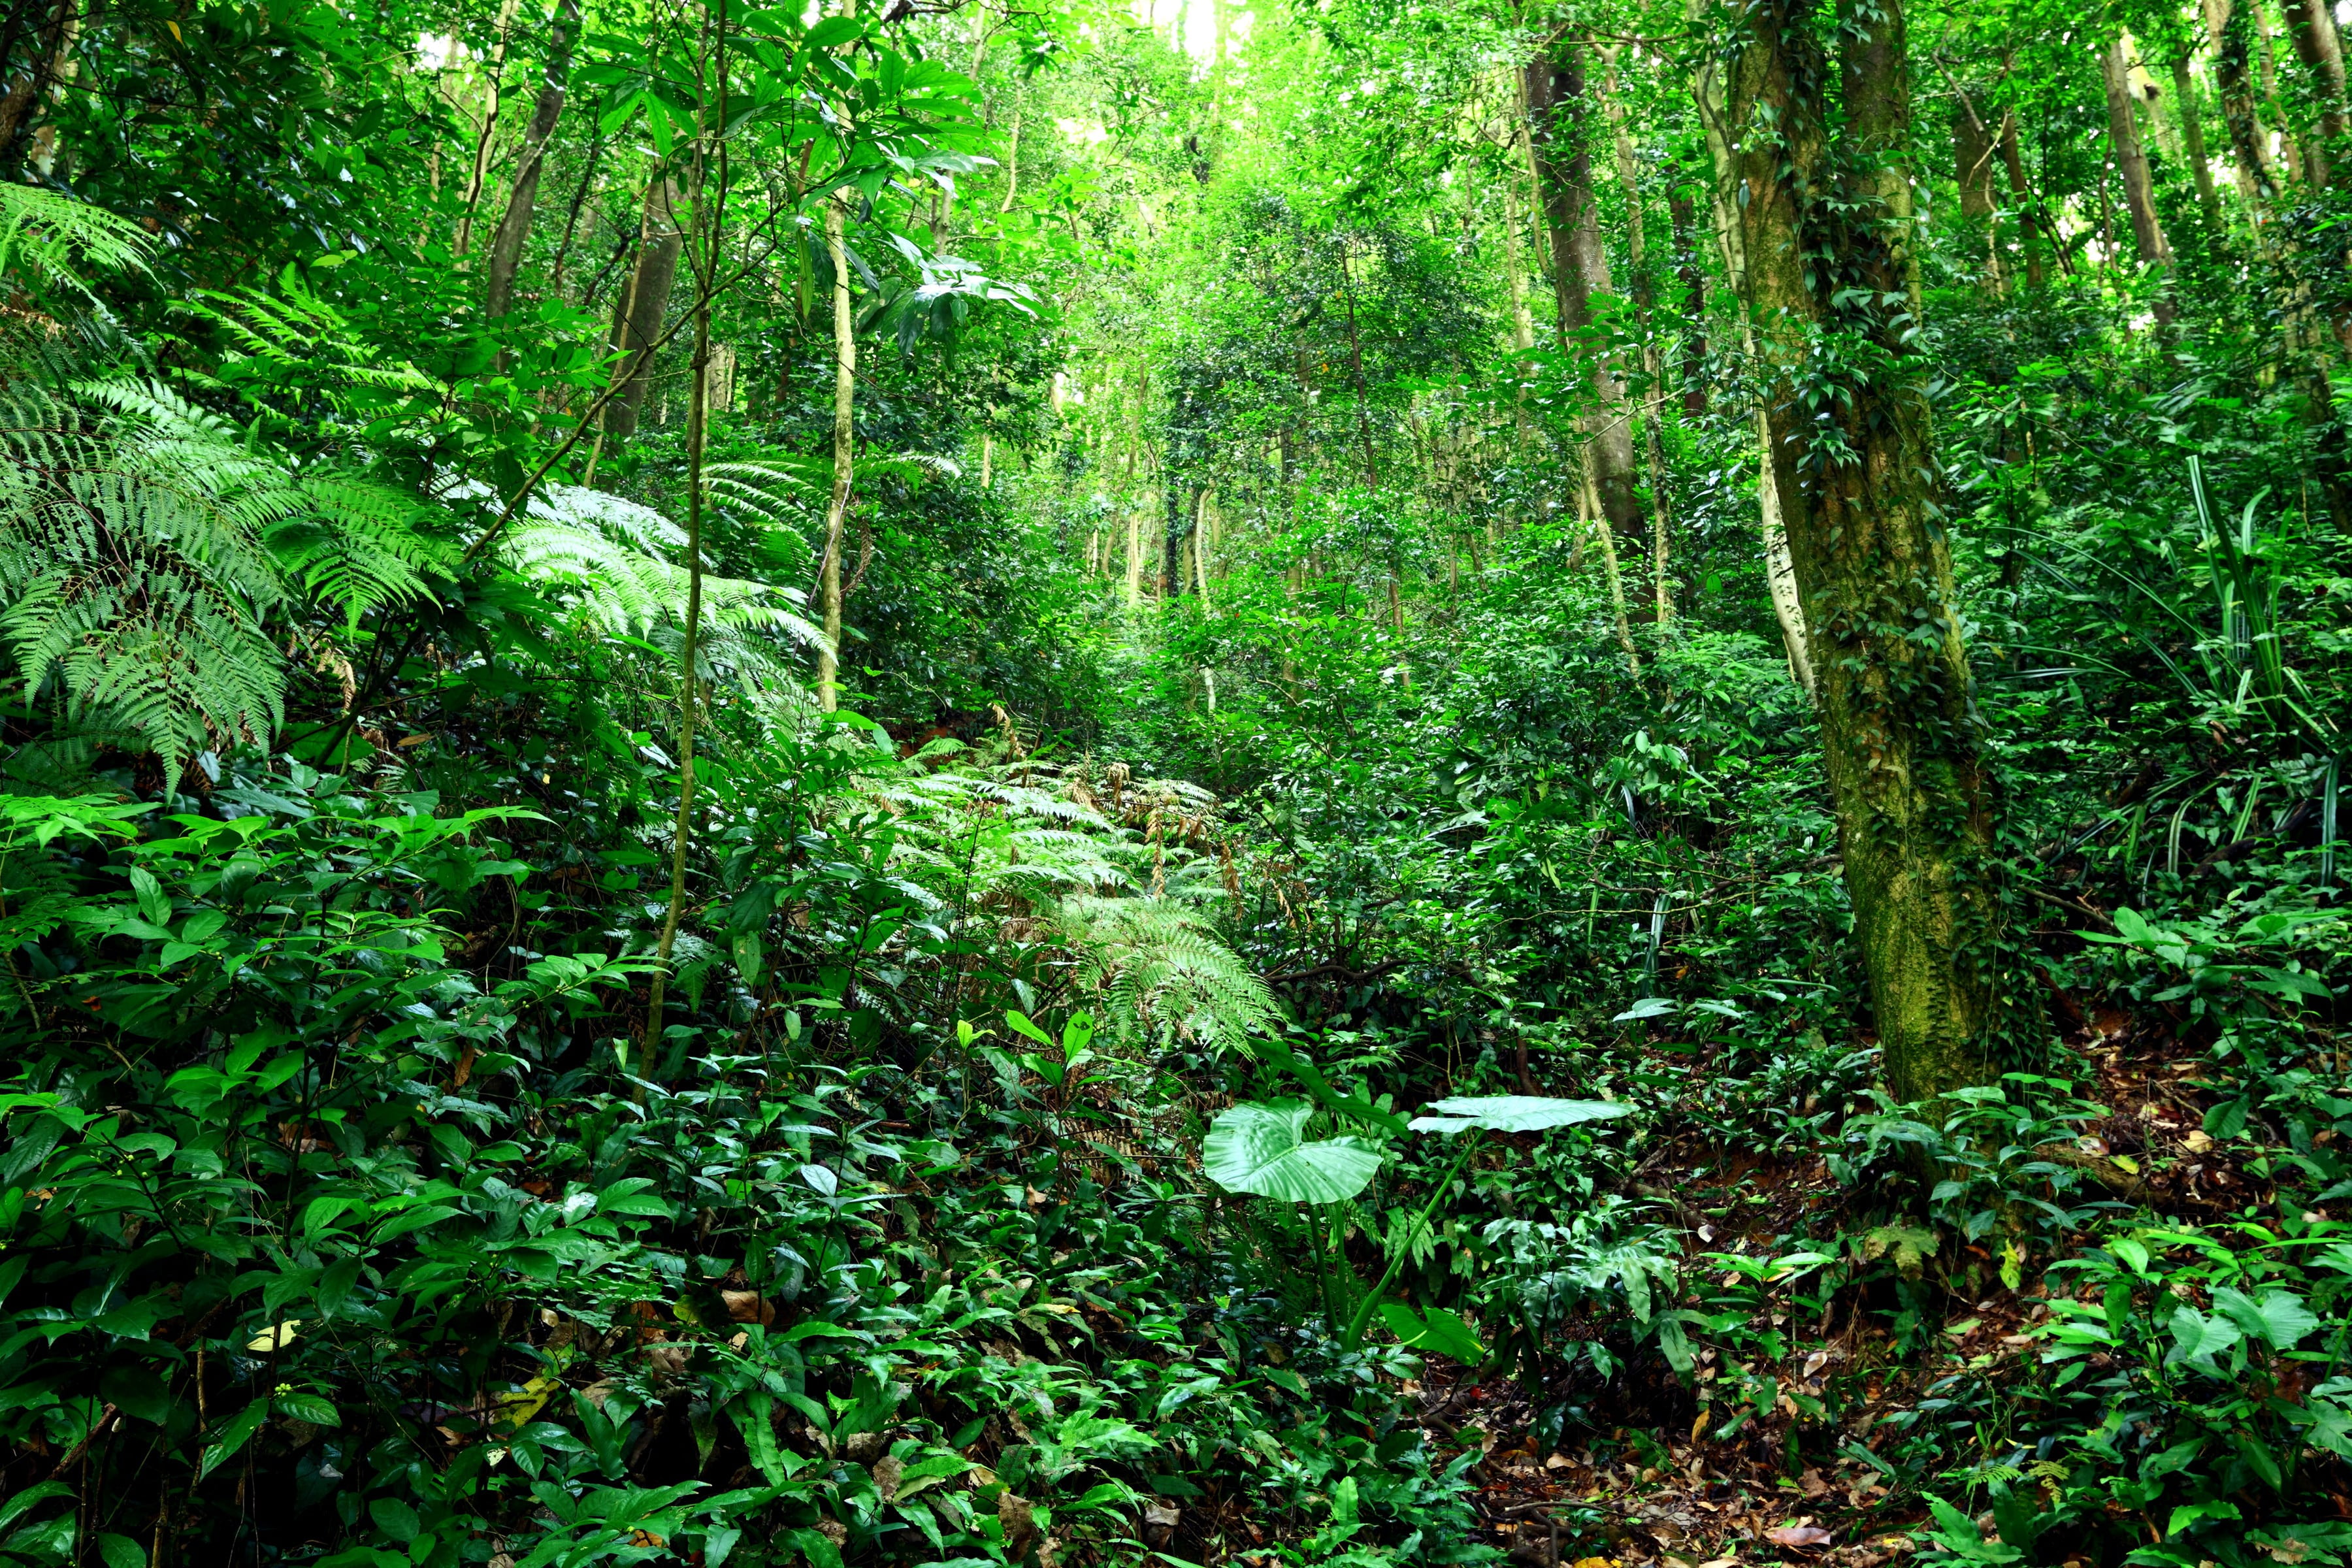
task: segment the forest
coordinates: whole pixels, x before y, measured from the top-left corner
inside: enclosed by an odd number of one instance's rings
[[[2341,774],[2352,742],[2352,0],[0,0],[0,1568],[2259,1568],[2352,1562],[2352,954]]]

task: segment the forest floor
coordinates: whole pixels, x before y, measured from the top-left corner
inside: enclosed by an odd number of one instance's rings
[[[1726,1568],[1769,1562],[1877,1568],[1918,1552],[1919,1509],[1876,1455],[1891,1418],[1918,1408],[1945,1380],[1965,1374],[1996,1388],[2042,1376],[2034,1325],[2048,1317],[2040,1277],[2004,1287],[1992,1252],[1971,1245],[1959,1279],[1945,1279],[1949,1319],[1932,1331],[1929,1349],[1902,1352],[1883,1300],[1835,1301],[1818,1321],[1792,1324],[1780,1313],[1758,1328],[1785,1331],[1788,1352],[1778,1366],[1782,1391],[1770,1413],[1738,1421],[1732,1411],[1661,1389],[1657,1411],[1627,1411],[1628,1425],[1583,1434],[1591,1441],[1548,1448],[1530,1435],[1535,1408],[1517,1381],[1490,1369],[1481,1377],[1436,1361],[1412,1393],[1433,1452],[1479,1447],[1475,1505],[1495,1544],[1530,1568]],[[2068,1043],[2095,1080],[2084,1090],[2112,1112],[2080,1139],[2079,1154],[2118,1199],[2185,1219],[2220,1220],[2273,1196],[2258,1175],[2228,1160],[2200,1127],[2211,1087],[2199,1079],[2211,1063],[2177,1042],[2165,1020],[2146,1023],[2109,1010],[2083,1011],[2061,995],[2061,1015],[2075,1025]],[[1695,1142],[1665,1145],[1643,1163],[1641,1192],[1664,1201],[1683,1221],[1691,1277],[1706,1274],[1710,1252],[1772,1255],[1803,1237],[1853,1237],[1853,1194],[1836,1182],[1821,1156],[1753,1157]],[[1800,1406],[1800,1397],[1826,1414],[1839,1450],[1828,1463],[1790,1463],[1801,1448],[1820,1452],[1822,1418]],[[1699,1396],[1724,1369],[1711,1349],[1699,1353]],[[1677,1406],[1687,1423],[1658,1418]],[[1688,1061],[1659,1055],[1654,1067]]]

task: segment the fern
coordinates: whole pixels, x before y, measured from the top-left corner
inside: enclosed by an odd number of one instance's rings
[[[414,526],[416,509],[398,496],[350,476],[304,473],[163,385],[133,375],[22,375],[0,391],[0,507],[15,524],[0,539],[0,638],[30,701],[54,698],[62,733],[81,743],[153,751],[163,759],[168,793],[191,755],[234,739],[261,743],[284,720],[285,664],[264,624],[273,613],[301,598],[331,603],[350,618],[421,595],[436,552]],[[63,350],[47,344],[27,356],[28,367],[58,372]]]
[[[589,626],[607,636],[646,638],[673,648],[682,634],[688,593],[684,531],[655,510],[616,496],[580,487],[551,486],[531,502],[525,519],[500,540],[501,559],[511,570],[568,600]],[[755,581],[706,574],[702,578],[704,623],[698,647],[702,672],[709,678],[730,672],[747,688],[796,687],[782,644],[822,645],[823,632],[797,613],[798,592]]]
[[[22,184],[0,184],[0,276],[13,277],[35,289],[59,285],[91,299],[82,268],[94,268],[109,271],[145,270],[152,237],[129,219],[64,195]]]
[[[1122,1033],[1158,1018],[1212,1044],[1269,1029],[1278,1020],[1278,1004],[1264,980],[1209,927],[1197,910],[1170,896],[1116,898],[1082,896],[1063,900],[1054,910],[1055,921],[1082,958],[1082,978],[1108,994],[1110,1013]]]

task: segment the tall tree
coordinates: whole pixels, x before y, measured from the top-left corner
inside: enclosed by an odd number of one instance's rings
[[[845,187],[833,193],[824,205],[824,233],[832,273],[833,342],[835,367],[833,438],[833,475],[820,574],[820,591],[824,640],[818,656],[817,694],[820,710],[830,712],[836,709],[839,653],[843,635],[842,564],[847,513],[854,479],[855,431],[854,423],[856,355],[845,230],[852,188]]]
[[[1563,33],[1524,68],[1533,161],[1550,237],[1559,330],[1562,345],[1595,323],[1613,289],[1592,178],[1591,147],[1597,137],[1595,104],[1579,40]],[[1609,355],[1588,355],[1595,407],[1588,421],[1587,462],[1602,519],[1616,535],[1638,541],[1642,529],[1628,404],[1622,382]]]
[[[542,80],[509,189],[509,199],[491,242],[485,312],[492,321],[506,314],[510,307],[514,281],[534,216],[536,195],[543,169],[546,146],[560,119],[566,99],[573,41],[579,24],[579,0],[559,0],[542,71]]]
[[[2189,163],[2202,216],[2209,234],[2209,244],[2217,242],[2222,233],[2222,216],[2217,186],[2213,179],[2202,121],[2202,106],[2190,67],[2190,50],[2182,47],[2170,59],[2169,69],[2174,86],[2175,112],[2178,118],[2185,159]]]
[[[1759,403],[1755,411],[1759,457],[1758,492],[1759,531],[1766,578],[1791,678],[1811,697],[1820,696],[1810,639],[1790,552],[1773,436],[1765,407]],[[1714,179],[1709,189],[1717,237],[1734,291],[1744,301],[1749,297],[1748,256],[1744,230],[1738,219],[1742,178],[1722,61],[1703,60],[1695,84],[1696,102],[1708,146]],[[1741,347],[1749,361],[1755,360],[1759,347],[1754,323],[1745,310],[1738,316]]]
[[[2115,162],[2124,185],[2136,253],[2143,265],[2168,273],[2173,255],[2155,205],[2153,178],[2136,118],[2126,40],[2119,37],[2107,41],[2098,53],[2108,115],[2108,129]],[[2159,292],[2154,307],[2158,321],[2168,325],[2176,317],[2168,291]]]
[[[2299,57],[2310,74],[2309,95],[2316,110],[2316,138],[2305,145],[2305,165],[2314,184],[2324,187],[2329,183],[2331,151],[2346,132],[2347,78],[2341,46],[2332,8],[2326,0],[2283,0],[2283,5]]]
[[[675,180],[658,172],[647,184],[635,262],[628,286],[617,302],[612,342],[614,352],[625,355],[617,373],[622,378],[619,391],[606,407],[602,435],[623,439],[635,433],[650,384],[656,347],[662,336],[684,238],[678,215],[685,197]]]
[[[1992,808],[1946,542],[1928,511],[1932,466],[1908,162],[1912,112],[1900,0],[1762,0],[1727,17],[1730,59],[1727,122],[1745,195],[1735,215],[1746,258],[1746,307],[1759,349],[1772,462],[1820,680],[1822,732],[1858,945],[1892,1089],[1904,1099],[1932,1096],[1981,1078],[1985,1037],[1993,1018],[1997,908],[1991,886]]]

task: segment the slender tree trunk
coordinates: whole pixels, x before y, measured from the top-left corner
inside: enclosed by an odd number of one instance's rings
[[[677,215],[684,196],[675,181],[658,174],[648,183],[636,260],[616,321],[613,349],[628,356],[622,363],[623,390],[607,404],[602,432],[616,440],[635,434],[652,376],[653,347],[660,338],[670,300],[684,237]]]
[[[1695,421],[1705,416],[1708,400],[1704,368],[1708,348],[1706,314],[1706,279],[1698,251],[1696,206],[1685,187],[1678,186],[1669,196],[1670,226],[1675,255],[1675,279],[1680,291],[1679,309],[1682,319],[1680,382],[1685,418]]]
[[[1982,122],[1973,103],[1963,96],[1955,95],[1951,117],[1956,177],[1963,220],[1971,233],[1982,236],[1986,258],[1985,283],[1996,296],[2005,291],[1998,228],[1998,208],[1993,189],[1994,136]]]
[[[1533,348],[1533,329],[1528,286],[1527,245],[1512,182],[1507,179],[1498,186],[1503,206],[1504,260],[1511,312],[1511,342],[1513,349],[1523,353]]]
[[[1000,216],[1009,213],[1017,193],[1019,167],[1018,157],[1021,125],[1021,106],[1016,103],[1010,133],[1007,164],[1007,184],[1000,207]]]
[[[1577,40],[1563,37],[1525,71],[1535,165],[1551,236],[1557,309],[1563,350],[1575,333],[1595,323],[1605,298],[1613,292],[1591,179],[1592,103]],[[1592,355],[1591,374],[1597,408],[1589,422],[1588,450],[1597,500],[1612,531],[1638,540],[1643,523],[1635,480],[1631,424],[1623,385],[1607,356]]]
[[[837,709],[837,681],[843,631],[841,570],[847,513],[854,479],[854,413],[856,357],[845,237],[848,189],[834,192],[825,205],[825,236],[833,274],[832,300],[835,371],[832,489],[828,508],[820,586],[824,641],[820,650],[817,677],[819,709],[828,713]]]
[[[2154,203],[2153,179],[2135,116],[2128,62],[2122,39],[2108,41],[2099,55],[2108,111],[2109,133],[2115,162],[2124,186],[2137,256],[2143,264],[2168,275],[2174,258]],[[2168,326],[2177,319],[2168,283],[2161,283],[2153,309],[2159,325]]]
[[[0,95],[0,171],[15,170],[41,101],[66,60],[77,22],[76,0],[10,0],[5,23],[0,25],[0,71],[5,71],[5,95]]]
[[[1734,62],[1728,122],[1748,197],[1737,211],[1747,262],[1747,311],[1764,351],[1768,422],[1795,574],[1820,661],[1822,732],[1858,943],[1892,1091],[1904,1100],[1930,1097],[1983,1078],[1985,1037],[1994,1018],[1998,908],[1994,896],[1990,798],[1946,543],[1929,515],[1930,446],[1907,169],[1910,110],[1903,18],[1896,0],[1840,0],[1832,61],[1811,0],[1761,0],[1748,8]],[[1818,359],[1821,343],[1860,336],[1879,354],[1865,375]]]
[[[506,315],[510,307],[513,285],[532,222],[547,144],[558,122],[566,99],[572,40],[579,23],[579,0],[560,0],[551,34],[541,89],[526,132],[505,210],[492,239],[485,312],[491,321]]]
[[[2204,134],[2201,105],[2190,65],[2190,54],[2185,50],[2169,63],[2174,89],[2175,106],[2186,161],[2189,165],[2199,201],[2200,210],[2213,244],[2219,244],[2224,232],[2222,215]]]
[[[1581,510],[1602,555],[1605,584],[1611,599],[1615,631],[1632,674],[1638,679],[1643,671],[1631,630],[1628,607],[1615,541],[1615,531],[1610,527],[1601,509],[1591,467],[1589,461],[1581,470]]]
[[[503,0],[497,23],[497,39],[489,58],[483,116],[464,198],[464,204],[454,249],[460,258],[469,254],[476,212],[488,174],[500,107],[503,68],[517,0]]]
[[[2042,247],[2042,228],[2038,218],[2038,204],[2026,173],[2018,137],[2014,110],[2004,110],[1998,147],[2007,177],[2011,199],[2019,213],[2021,248],[2023,252],[2029,290],[2039,290],[2043,285],[2045,277]]]
[[[1638,411],[1651,494],[1652,559],[1654,621],[1662,626],[1672,619],[1672,601],[1668,575],[1671,527],[1659,428],[1659,406],[1664,381],[1654,319],[1654,294],[1648,271],[1645,225],[1637,160],[1622,100],[1617,68],[1619,50],[1613,47],[1604,50],[1603,103],[1612,132],[1613,160],[1627,214],[1626,231],[1633,303],[1641,339],[1646,391]]]
[[[664,1030],[666,991],[677,932],[683,911],[696,782],[695,752],[698,719],[703,697],[698,668],[700,618],[703,595],[703,467],[709,405],[710,321],[728,181],[725,137],[728,116],[725,0],[719,0],[715,36],[718,89],[715,108],[706,97],[698,114],[696,224],[701,238],[694,279],[694,336],[687,432],[688,468],[687,541],[688,599],[680,653],[679,799],[674,822],[670,886],[649,993],[646,1026],[641,1057],[641,1079],[655,1078]],[[707,184],[699,176],[716,131],[719,175],[710,202],[698,198]]]
[[[1378,489],[1380,481],[1369,421],[1369,403],[1358,331],[1347,237],[1340,236],[1339,264],[1344,293],[1350,362],[1364,461],[1365,482],[1369,488]]]
[[[1760,537],[1765,573],[1792,679],[1816,702],[1820,695],[1811,651],[1811,638],[1796,588],[1780,494],[1780,468],[1766,409],[1759,404],[1755,416],[1759,444],[1758,491]],[[1710,192],[1717,237],[1735,294],[1744,302],[1750,297],[1748,254],[1738,201],[1743,174],[1735,146],[1724,68],[1719,62],[1707,61],[1697,75],[1696,97],[1708,145],[1714,178]],[[1750,364],[1758,363],[1760,348],[1754,321],[1744,309],[1738,319],[1743,353]]]

